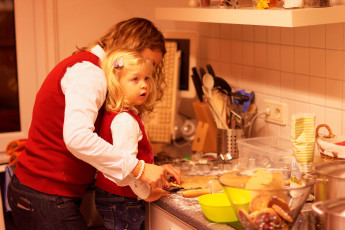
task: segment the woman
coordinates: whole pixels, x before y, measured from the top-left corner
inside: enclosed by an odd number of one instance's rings
[[[106,53],[122,48],[135,50],[153,62],[157,72],[156,77],[157,84],[164,84],[164,78],[162,74],[162,59],[166,51],[163,34],[149,21],[141,18],[133,18],[117,24],[95,43],[88,47],[80,49],[74,54],[61,62],[49,73],[36,96],[32,121],[25,150],[21,155],[8,188],[8,200],[18,229],[69,229],[73,230],[88,229],[79,210],[81,198],[87,186],[92,182],[96,169],[103,173],[107,178],[115,182],[120,182],[131,174],[135,177],[142,171],[140,180],[155,188],[165,186],[167,174],[172,174],[179,183],[180,171],[169,165],[161,167],[150,164],[142,164],[135,156],[123,154],[96,134],[102,115],[99,111],[104,103],[107,92],[107,82],[103,71],[98,65]],[[163,94],[159,91],[158,98]]]

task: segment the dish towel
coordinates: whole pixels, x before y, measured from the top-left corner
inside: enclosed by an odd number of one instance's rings
[[[5,173],[4,186],[4,190],[3,199],[5,202],[4,206],[7,213],[11,211],[11,209],[8,202],[7,195],[8,185],[14,172],[15,166],[6,166],[5,169]]]
[[[291,140],[293,152],[292,163],[292,169],[297,169],[303,172],[307,172],[312,170],[312,165],[314,160],[315,142],[315,113],[299,113],[292,115],[291,128]]]

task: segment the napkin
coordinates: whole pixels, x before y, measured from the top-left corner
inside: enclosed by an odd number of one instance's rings
[[[291,140],[293,152],[292,168],[305,172],[311,171],[314,158],[315,142],[315,113],[299,113],[292,115],[291,128]]]

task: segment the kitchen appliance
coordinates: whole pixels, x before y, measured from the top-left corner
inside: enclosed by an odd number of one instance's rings
[[[345,197],[345,191],[344,193],[345,183],[345,160],[339,160],[337,161],[324,162],[319,164],[314,167],[317,178],[314,188],[315,201],[321,201],[340,198]]]
[[[323,228],[326,229],[344,229],[345,223],[345,198],[339,198],[334,200],[324,201],[315,202],[312,206],[313,211],[323,219]]]

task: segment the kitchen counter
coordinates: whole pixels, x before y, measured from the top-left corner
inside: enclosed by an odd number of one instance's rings
[[[208,220],[204,215],[201,209],[197,198],[183,198],[180,194],[174,193],[166,197],[163,197],[156,201],[151,203],[151,204],[159,207],[175,217],[196,229],[201,230],[226,230],[241,229],[240,223],[236,222],[227,224],[225,223],[214,223]],[[304,230],[315,229],[316,219],[315,221],[315,216],[311,210],[311,203],[306,203],[302,209],[300,214],[292,230]]]
[[[195,229],[206,230],[222,230],[241,229],[239,222],[231,223],[230,224],[224,223],[214,223],[208,220],[204,215],[201,209],[197,198],[184,198],[181,194],[177,193],[173,193],[166,197],[163,197],[156,201],[151,203],[151,205],[156,206],[167,213],[170,214]],[[293,230],[315,229],[315,216],[311,209],[311,203],[307,202],[303,207],[299,216],[294,225]],[[174,157],[181,157],[181,153],[185,153],[182,155],[189,155],[190,153],[188,147],[184,149],[178,148],[171,146],[164,146],[163,151],[165,152],[169,152],[170,155]],[[315,163],[320,162],[320,158],[317,153],[315,156]],[[209,175],[214,173],[216,174],[218,173],[213,171],[206,174]],[[235,160],[231,162],[235,162]]]
[[[168,197],[163,197],[156,201],[151,204],[158,206],[179,219],[198,230],[229,230],[234,228],[227,224],[214,223],[208,220],[204,215],[201,209],[197,198],[184,198],[179,194],[170,194]]]

